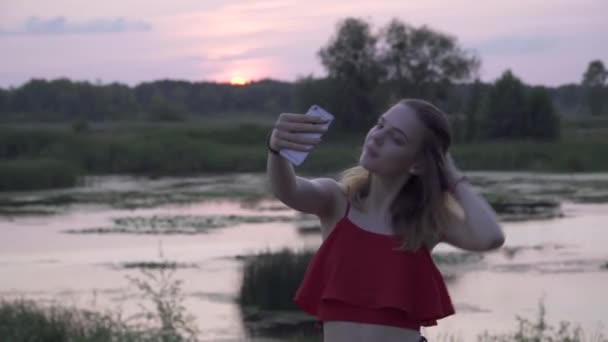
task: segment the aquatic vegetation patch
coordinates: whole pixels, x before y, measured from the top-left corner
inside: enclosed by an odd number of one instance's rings
[[[312,223],[314,224],[301,225],[297,227],[298,233],[301,235],[312,235],[321,234],[321,226],[317,223]]]
[[[561,207],[561,202],[554,200],[513,194],[509,194],[504,192],[488,192],[483,194],[485,198],[499,216],[502,221],[520,221],[544,219],[563,217],[563,213]]]
[[[239,224],[279,222],[291,222],[295,219],[290,216],[253,216],[231,215],[154,215],[152,216],[141,216],[119,217],[112,219],[114,225],[106,227],[96,227],[80,229],[74,229],[63,231],[67,233],[94,234],[113,233],[144,234],[196,234],[207,233],[213,229],[234,226]]]
[[[542,251],[545,250],[554,249],[554,250],[567,248],[567,246],[555,244],[548,245],[547,243],[543,245],[523,246],[503,246],[501,249],[502,253],[508,258],[511,259],[521,252],[528,250]]]
[[[23,196],[17,196],[0,198],[0,208],[18,208],[41,205],[48,206],[61,206],[77,204],[98,204],[107,205],[113,208],[122,209],[151,208],[169,204],[184,204],[216,199],[234,199],[254,201],[263,197],[265,195],[257,193],[233,191],[232,192],[222,191],[194,192],[191,191],[161,192],[131,191],[103,191],[101,192],[77,192],[61,194],[46,194]]]
[[[464,253],[460,252],[451,252],[439,253],[435,252],[432,254],[432,258],[435,263],[439,265],[449,265],[470,264],[480,262],[483,258],[483,254],[479,253],[467,252]]]
[[[161,262],[151,261],[146,262],[126,262],[121,264],[121,267],[127,269],[134,269],[132,268],[141,269],[168,269],[189,268],[194,268],[198,267],[194,264],[190,264],[174,262],[167,261]]]
[[[576,259],[574,260],[539,261],[531,263],[512,263],[492,266],[492,271],[503,272],[531,273],[542,274],[578,273],[593,272],[598,270],[601,266],[601,262],[593,259]]]

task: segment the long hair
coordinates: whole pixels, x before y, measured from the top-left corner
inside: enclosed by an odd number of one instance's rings
[[[423,172],[419,175],[412,174],[403,186],[390,207],[393,228],[401,238],[401,244],[398,250],[415,251],[423,245],[428,246],[438,241],[446,222],[449,210],[457,209],[456,203],[448,190],[449,185],[446,172],[445,155],[451,145],[452,139],[451,129],[446,114],[430,103],[419,99],[402,99],[397,104],[406,105],[413,109],[418,120],[426,127],[428,132],[423,139],[417,155],[423,162]],[[362,210],[362,201],[369,193],[371,178],[370,172],[361,166],[357,165],[343,171],[340,176],[340,183],[346,185],[346,192],[349,200],[355,208]]]

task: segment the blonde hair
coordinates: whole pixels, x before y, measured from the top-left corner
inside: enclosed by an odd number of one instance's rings
[[[398,250],[415,251],[423,245],[429,246],[439,240],[447,220],[448,210],[458,210],[456,202],[449,192],[445,164],[445,154],[451,145],[452,137],[450,125],[446,115],[435,106],[425,101],[418,99],[402,99],[397,104],[406,105],[413,109],[418,119],[427,129],[427,133],[423,139],[417,155],[422,158],[424,171],[419,175],[412,175],[404,185],[391,205],[392,223],[395,233],[401,237],[401,244]],[[368,195],[371,182],[371,173],[362,166],[358,165],[345,170],[341,173],[339,182],[345,185],[346,194],[353,207],[362,210],[363,199]]]

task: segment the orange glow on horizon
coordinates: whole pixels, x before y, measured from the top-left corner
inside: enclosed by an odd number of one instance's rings
[[[281,67],[280,63],[268,57],[269,58],[261,58],[238,60],[234,60],[221,65],[221,69],[215,73],[207,75],[208,79],[214,80],[221,83],[225,82],[234,85],[247,85],[257,81],[258,80],[267,78],[272,75],[271,70]]]
[[[239,76],[235,76],[231,78],[230,83],[233,85],[245,85],[247,82],[248,81],[244,78]]]

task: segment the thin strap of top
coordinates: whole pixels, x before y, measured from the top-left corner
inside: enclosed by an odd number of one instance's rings
[[[347,198],[347,204],[345,212],[344,217],[347,217],[349,212],[350,206],[350,202]]]

